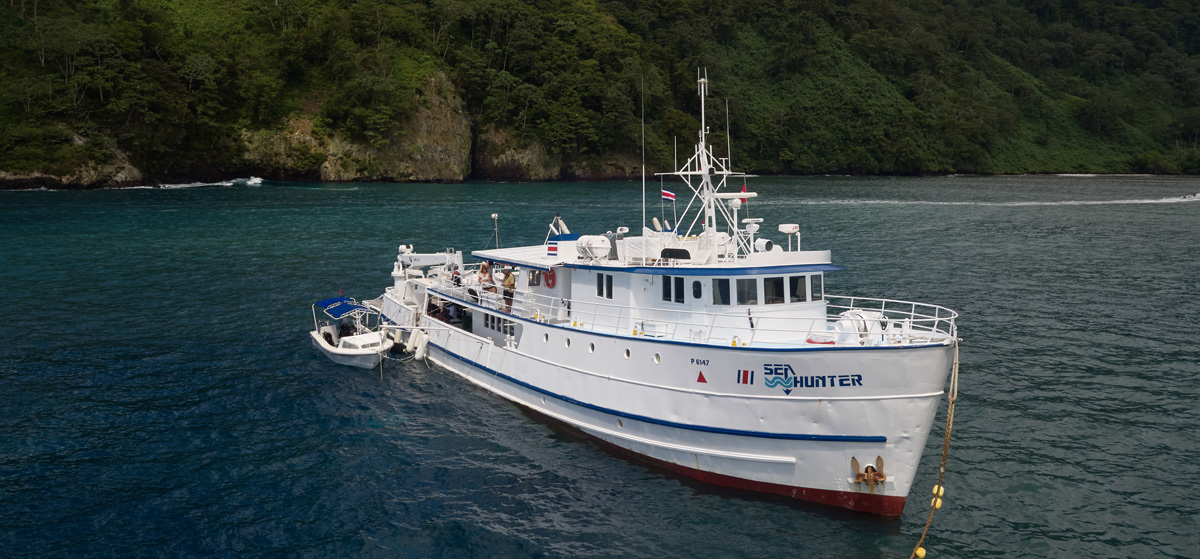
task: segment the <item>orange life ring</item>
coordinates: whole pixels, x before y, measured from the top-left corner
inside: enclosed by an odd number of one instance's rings
[[[556,275],[553,269],[546,271],[543,275],[546,288],[554,288],[556,284]]]

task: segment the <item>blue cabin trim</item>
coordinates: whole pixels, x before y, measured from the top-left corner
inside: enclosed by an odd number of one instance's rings
[[[775,266],[735,268],[703,268],[681,267],[620,267],[567,264],[563,263],[562,267],[583,270],[594,270],[608,272],[621,272],[639,274],[681,276],[703,276],[720,277],[758,275],[820,272],[846,270],[842,267],[830,264],[818,264]]]

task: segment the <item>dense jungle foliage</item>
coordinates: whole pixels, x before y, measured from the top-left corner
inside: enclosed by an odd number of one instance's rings
[[[711,80],[710,127],[723,144],[727,100],[736,167],[766,173],[1115,172],[1200,173],[1200,2],[1187,0],[627,0],[0,0],[0,170],[63,172],[85,162],[110,160],[115,145],[153,178],[238,172],[242,131],[281,127],[291,115],[309,115],[317,132],[338,133],[378,146],[397,141],[395,123],[423,102],[421,86],[432,73],[444,72],[460,91],[475,133],[489,125],[507,129],[522,142],[538,141],[564,160],[588,156],[638,156],[643,96],[649,160],[669,167],[675,140],[686,153],[697,129],[696,68],[705,67]]]

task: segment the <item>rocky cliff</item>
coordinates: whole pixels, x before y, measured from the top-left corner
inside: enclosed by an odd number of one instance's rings
[[[90,161],[70,171],[60,174],[37,171],[11,171],[0,169],[0,189],[40,188],[73,189],[108,188],[141,184],[144,178],[143,173],[132,165],[127,154],[116,147],[115,143],[110,140],[106,149],[111,155],[106,162],[100,163]],[[82,145],[85,140],[77,134],[72,134],[71,144]]]
[[[279,180],[423,182],[460,182],[471,178],[502,181],[606,180],[635,178],[641,169],[637,157],[609,157],[585,156],[565,162],[536,140],[523,144],[509,130],[492,126],[475,131],[456,87],[443,72],[430,76],[417,96],[416,108],[393,127],[391,136],[379,146],[315,127],[319,106],[295,114],[279,129],[244,130],[236,140],[241,155],[234,168],[210,171],[206,176],[180,176],[177,180],[209,180],[250,175]],[[112,156],[107,164],[89,163],[65,173],[35,172],[13,172],[0,170],[0,188],[101,188],[151,183],[109,139]]]
[[[313,115],[294,116],[283,130],[263,130],[243,133],[244,149],[244,167],[252,174],[269,178],[303,180],[342,181],[457,182],[465,180],[470,174],[471,127],[461,98],[447,77],[439,72],[429,78],[422,91],[415,110],[394,127],[392,136],[381,147],[355,141],[342,134],[313,132]]]

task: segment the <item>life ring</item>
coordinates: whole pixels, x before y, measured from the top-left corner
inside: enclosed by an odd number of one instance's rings
[[[543,275],[546,288],[554,288],[556,284],[556,273],[552,269],[547,271]]]

